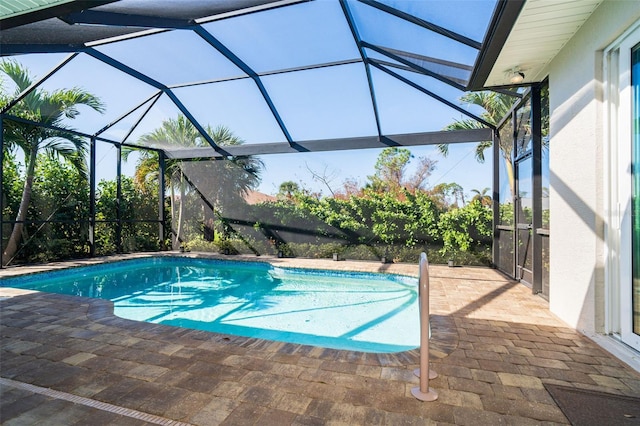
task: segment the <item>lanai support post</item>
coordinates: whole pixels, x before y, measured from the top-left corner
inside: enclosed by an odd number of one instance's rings
[[[532,191],[532,249],[533,253],[532,266],[533,279],[532,286],[532,293],[537,294],[542,292],[542,236],[538,232],[542,227],[542,129],[541,114],[542,110],[541,106],[541,86],[537,84],[531,87],[532,134],[532,143],[533,147],[532,160],[532,182],[533,186]]]
[[[116,174],[117,172],[116,183],[117,184],[116,191],[116,249],[117,253],[122,253],[122,207],[121,203],[122,199],[122,187],[121,183],[122,161],[122,152],[121,145],[116,145],[117,157],[117,167]]]
[[[165,156],[164,151],[158,151],[159,171],[159,176],[158,174],[159,183],[158,196],[159,200],[158,205],[158,219],[159,223],[158,236],[161,250],[167,249],[164,244],[165,236],[166,218],[164,205],[165,183]]]
[[[4,160],[4,141],[3,122],[3,118],[4,117],[0,116],[0,269],[4,268],[4,259],[2,259],[2,255],[4,252],[3,238],[4,234],[4,218],[3,214],[4,208],[4,196],[3,192],[4,176],[3,164]]]
[[[95,242],[96,208],[96,195],[95,191],[96,183],[96,139],[95,136],[90,139],[89,166],[89,243],[90,258],[95,256]]]
[[[512,206],[512,245],[513,249],[512,258],[512,264],[513,276],[516,280],[520,280],[521,276],[518,272],[518,229],[517,225],[518,217],[518,211],[517,206],[519,198],[519,185],[518,172],[515,160],[517,149],[516,143],[517,139],[517,108],[513,108],[511,115],[512,128],[511,139],[511,155],[509,161],[511,162],[513,171],[513,182],[511,184],[514,192],[511,194]]]
[[[498,268],[499,262],[500,250],[499,239],[501,230],[497,227],[500,225],[500,143],[500,139],[498,130],[494,130],[492,133],[493,169],[493,180],[492,203],[492,224],[493,228],[492,251],[492,263],[494,268]]]

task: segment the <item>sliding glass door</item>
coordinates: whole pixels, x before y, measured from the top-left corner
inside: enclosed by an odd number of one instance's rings
[[[631,157],[631,226],[632,230],[631,235],[632,244],[631,257],[632,270],[630,318],[631,326],[627,338],[637,342],[640,337],[640,45],[636,45],[632,50],[631,56],[632,118],[631,126],[632,130],[631,140],[632,142]]]
[[[609,140],[608,147],[611,163],[609,212],[608,223],[608,296],[608,333],[619,334],[621,341],[640,351],[640,24],[637,24],[635,30],[631,30],[620,40],[605,51],[605,63],[608,80],[607,91],[609,115]]]

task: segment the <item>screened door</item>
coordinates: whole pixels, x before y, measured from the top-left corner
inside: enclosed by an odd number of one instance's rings
[[[516,163],[516,178],[517,186],[516,209],[516,277],[526,284],[531,286],[533,282],[532,262],[533,258],[532,193],[533,193],[532,178],[532,157],[529,156],[517,162]]]
[[[549,224],[550,215],[548,198],[549,192],[549,168],[548,155],[550,146],[549,133],[548,82],[533,86],[512,112],[509,120],[504,120],[499,130],[499,149],[503,155],[502,162],[494,166],[497,173],[494,184],[498,189],[498,201],[496,211],[494,250],[494,262],[497,268],[530,287],[534,293],[547,299],[549,292]]]

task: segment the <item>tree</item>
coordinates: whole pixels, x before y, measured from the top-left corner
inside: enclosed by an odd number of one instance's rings
[[[282,197],[288,199],[286,200],[291,200],[296,193],[300,192],[300,187],[297,182],[291,181],[284,181],[279,186],[278,197]]]
[[[240,204],[244,204],[245,196],[249,190],[257,188],[261,181],[261,175],[264,168],[263,162],[258,158],[254,156],[246,156],[242,157],[234,157],[229,159],[213,161],[211,170],[216,178],[217,185],[209,188],[209,192],[221,210],[237,207]],[[240,145],[244,143],[242,139],[236,135],[227,126],[218,126],[212,130],[207,126],[207,131],[215,142],[220,146],[229,146]]]
[[[443,242],[442,254],[450,255],[459,251],[464,252],[478,250],[485,246],[491,240],[492,230],[492,210],[481,205],[479,201],[473,201],[467,205],[458,209],[452,209],[439,216],[438,227],[441,230]]]
[[[86,162],[87,140],[65,130],[73,129],[64,123],[64,118],[75,119],[80,113],[79,106],[84,105],[102,113],[105,107],[99,98],[79,88],[71,89],[61,89],[51,92],[40,89],[31,90],[28,95],[10,109],[11,114],[56,128],[47,128],[32,124],[18,122],[8,119],[3,121],[5,149],[9,151],[20,149],[24,154],[26,171],[21,199],[14,226],[2,256],[3,265],[8,264],[16,254],[23,231],[32,194],[33,181],[38,153],[43,152],[52,157],[61,157],[79,171],[83,177],[87,178],[87,166]],[[14,61],[5,61],[0,64],[0,69],[16,86],[14,98],[32,85],[33,81],[27,69]],[[5,95],[0,97],[0,101],[9,98]]]
[[[414,191],[423,188],[428,178],[435,169],[436,161],[423,157],[418,158],[419,164],[415,173],[409,177],[406,176],[406,169],[413,156],[407,148],[390,147],[382,150],[378,157],[375,166],[375,174],[369,177],[371,188],[376,191],[398,193],[404,188]]]
[[[241,202],[248,191],[259,184],[263,163],[255,157],[248,156],[221,160],[210,160],[206,159],[184,163],[174,160],[167,160],[165,172],[168,177],[166,181],[171,194],[171,211],[172,219],[176,219],[176,187],[180,192],[177,216],[177,225],[173,244],[175,249],[183,238],[183,230],[185,199],[189,187],[186,174],[190,174],[190,182],[198,187],[199,193],[212,205],[217,205],[218,210],[232,207]],[[192,123],[182,114],[175,118],[164,120],[158,128],[140,138],[142,144],[180,147],[209,146],[207,142]],[[151,179],[157,179],[158,171],[158,158],[149,151],[142,151],[136,170],[135,181],[140,184]],[[225,126],[212,127],[206,126],[204,131],[220,146],[240,145],[244,142]]]
[[[510,110],[515,100],[512,96],[490,91],[481,91],[479,92],[468,92],[459,99],[466,104],[479,106],[484,110],[480,117],[490,123],[496,125]],[[511,160],[513,147],[513,140],[510,138],[500,138],[500,151],[505,162],[505,166],[510,185],[512,196],[515,192],[514,172]],[[464,130],[484,128],[484,124],[472,119],[463,119],[454,122],[445,127],[445,130]],[[477,161],[481,163],[485,161],[484,151],[492,146],[492,141],[481,141],[476,145],[475,156]],[[438,148],[441,154],[446,157],[449,152],[447,144],[438,144]]]
[[[420,190],[424,190],[428,179],[435,169],[437,161],[431,159],[427,157],[418,157],[418,166],[416,170],[412,176],[405,181],[405,186],[409,189],[413,191]]]
[[[157,236],[157,224],[148,222],[136,222],[137,219],[152,219],[157,213],[157,200],[147,189],[154,189],[152,184],[142,187],[135,183],[135,179],[127,176],[121,176],[121,197],[117,198],[117,180],[102,180],[98,183],[96,207],[97,228],[96,251],[102,255],[116,252],[120,244],[125,251],[148,250],[158,250],[159,246]],[[122,219],[120,241],[117,240],[115,227],[108,223],[100,222],[114,220],[118,215],[118,210]]]
[[[317,182],[319,182],[326,186],[331,194],[331,196],[335,196],[335,193],[331,186],[331,182],[338,176],[339,172],[334,169],[329,169],[328,165],[324,164],[323,172],[315,172],[305,161],[305,166],[312,176],[312,179]]]
[[[363,191],[357,179],[353,177],[349,177],[344,180],[340,189],[334,194],[334,198],[348,199],[353,196],[357,196],[362,195]]]
[[[411,153],[407,148],[390,147],[382,150],[377,159],[375,166],[375,174],[369,177],[374,189],[380,191],[384,191],[395,192],[400,188],[404,175],[405,170],[412,157]]]
[[[438,204],[442,208],[449,208],[452,206],[460,207],[465,205],[464,190],[459,184],[454,182],[450,183],[441,183],[436,185],[429,191],[430,195],[434,197]]]
[[[20,251],[20,257],[30,262],[38,262],[81,257],[88,253],[89,212],[90,192],[87,180],[78,170],[67,162],[58,160],[43,153],[38,156],[35,174],[33,181],[33,193],[29,208],[28,217],[44,222],[40,223],[25,224],[23,235],[28,237]]]
[[[491,195],[489,195],[490,188],[486,187],[481,190],[473,189],[470,191],[475,194],[472,198],[472,202],[477,200],[478,201],[479,201],[481,205],[486,207],[490,207],[492,203],[492,199]]]
[[[185,116],[180,115],[175,119],[168,119],[163,121],[160,126],[152,131],[141,136],[139,142],[144,145],[159,146],[181,146],[185,147],[202,146],[202,136]],[[170,191],[171,215],[173,221],[176,217],[175,192],[177,186],[180,192],[180,199],[177,225],[177,229],[174,235],[173,248],[178,248],[182,235],[182,228],[184,209],[185,188],[184,177],[178,161],[170,160],[166,164],[166,182]],[[138,186],[149,180],[157,180],[159,172],[158,157],[151,151],[141,151],[141,157],[136,168],[134,179]],[[130,151],[122,151],[127,156]]]
[[[2,170],[3,176],[2,184],[3,202],[3,209],[2,213],[3,217],[15,217],[17,213],[20,202],[22,190],[24,183],[21,175],[20,174],[20,165],[17,161],[14,154],[6,151],[3,160],[3,166]]]

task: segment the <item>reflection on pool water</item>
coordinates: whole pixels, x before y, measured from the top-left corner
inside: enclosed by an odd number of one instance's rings
[[[275,267],[266,263],[169,257],[152,257],[70,269],[1,280],[0,285],[63,294],[106,299],[114,301],[114,314],[127,319],[250,337],[331,348],[372,352],[395,352],[416,348],[419,344],[419,319],[417,293],[417,279],[398,275],[342,272]]]

